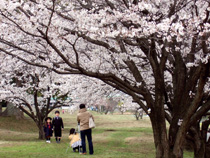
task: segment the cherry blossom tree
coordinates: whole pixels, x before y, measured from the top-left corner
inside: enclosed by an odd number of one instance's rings
[[[20,60],[17,59],[10,56],[1,56],[0,61],[0,77],[1,81],[0,86],[0,101],[5,100],[14,104],[23,112],[31,118],[36,124],[39,130],[39,139],[44,139],[43,126],[43,122],[50,112],[56,108],[58,108],[66,104],[68,105],[71,101],[78,100],[79,102],[78,104],[74,104],[71,108],[71,113],[75,112],[78,108],[79,103],[86,102],[90,104],[96,99],[104,95],[113,89],[112,87],[105,85],[99,80],[94,80],[90,78],[76,75],[63,75],[61,76],[53,72],[48,69],[31,66],[26,64]],[[72,98],[72,100],[67,100],[68,97]],[[53,104],[52,102],[52,98],[54,98]]]
[[[0,41],[0,52],[9,55],[34,66],[46,68],[59,74],[80,74],[100,79],[105,83],[131,96],[135,102],[139,104],[144,111],[149,115],[152,125],[157,158],[179,158],[183,157],[184,142],[189,135],[192,138],[200,133],[197,126],[195,126],[210,108],[210,96],[209,92],[210,84],[209,60],[210,22],[209,14],[210,8],[209,0],[149,0],[103,0],[99,1],[93,0],[63,1],[53,0],[28,0],[24,1],[20,0],[12,0],[10,1],[1,1],[0,8],[0,28],[2,30]],[[195,157],[204,157],[205,142],[200,139],[192,139],[195,146]],[[166,120],[169,122],[170,126],[167,132]]]
[[[5,57],[4,60],[5,61],[1,60],[0,76],[1,80],[0,89],[4,90],[6,93],[2,92],[0,96],[0,100],[5,100],[12,103],[33,120],[36,124],[39,130],[39,139],[44,139],[45,137],[43,127],[44,120],[53,109],[61,107],[64,102],[65,98],[69,95],[68,89],[64,87],[68,87],[68,84],[65,84],[65,79],[61,80],[59,76],[52,72],[46,69],[33,67],[27,65],[20,61],[13,59],[10,57]],[[51,103],[51,97],[56,97],[56,101],[52,106]]]

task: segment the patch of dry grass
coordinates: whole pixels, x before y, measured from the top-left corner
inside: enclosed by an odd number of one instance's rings
[[[25,117],[25,119],[17,120],[16,121],[15,117],[0,117],[0,130],[2,129],[6,130],[19,132],[23,132],[23,131],[27,133],[27,132],[32,133],[37,131],[37,129],[36,125],[33,121],[33,120],[28,117]]]
[[[155,142],[154,141],[153,137],[150,137],[145,135],[141,137],[127,137],[125,140],[126,143],[131,144],[147,143]]]

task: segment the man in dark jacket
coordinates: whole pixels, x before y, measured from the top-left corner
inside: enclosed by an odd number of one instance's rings
[[[60,143],[61,138],[62,134],[62,130],[64,129],[63,121],[61,117],[59,117],[60,112],[59,111],[55,111],[55,115],[56,115],[53,119],[52,123],[54,128],[54,133],[56,140],[57,143]]]

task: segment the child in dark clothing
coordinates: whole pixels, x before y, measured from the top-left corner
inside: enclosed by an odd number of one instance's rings
[[[64,128],[63,122],[61,117],[59,117],[60,112],[59,111],[55,111],[55,115],[56,115],[53,119],[52,123],[54,128],[54,133],[56,140],[57,143],[60,143],[61,138],[62,134],[62,131]]]
[[[45,119],[44,129],[46,140],[47,143],[51,143],[50,138],[52,137],[53,131],[53,126],[51,122],[52,118],[48,117]]]

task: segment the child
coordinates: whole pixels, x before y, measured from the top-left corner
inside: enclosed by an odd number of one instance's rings
[[[62,134],[62,131],[60,131],[64,129],[64,127],[63,122],[61,117],[59,117],[60,112],[59,111],[55,111],[55,115],[56,115],[53,119],[52,123],[54,128],[54,132],[55,138],[57,143],[60,143],[61,138]]]
[[[51,122],[52,118],[51,117],[47,117],[45,120],[44,129],[46,140],[47,143],[52,143],[50,141],[50,137],[52,137],[53,129],[52,123]]]
[[[82,148],[81,142],[81,140],[79,134],[80,133],[76,133],[74,128],[72,128],[71,130],[70,128],[70,133],[69,137],[71,146],[73,148],[73,152],[76,152],[76,148],[80,153]]]

